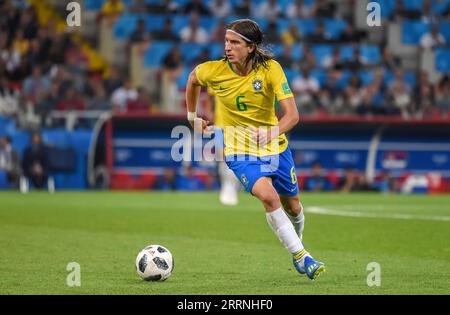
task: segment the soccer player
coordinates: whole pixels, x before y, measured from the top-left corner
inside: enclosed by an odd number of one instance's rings
[[[187,84],[186,98],[188,111],[187,116],[188,120],[195,129],[210,130],[209,122],[196,117],[196,108],[201,86],[206,86],[214,91],[223,115],[225,161],[246,189],[263,203],[268,223],[281,242],[293,256],[293,262],[297,271],[313,280],[325,269],[324,264],[314,259],[304,247],[301,240],[304,223],[303,209],[298,197],[298,187],[294,163],[285,133],[292,129],[299,122],[299,114],[291,91],[281,66],[261,47],[263,35],[258,23],[248,19],[233,21],[227,28],[225,36],[225,55],[222,60],[205,62],[199,65],[191,72]],[[275,97],[277,97],[284,114],[278,122],[274,106]]]

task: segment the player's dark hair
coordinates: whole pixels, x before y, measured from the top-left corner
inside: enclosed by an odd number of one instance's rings
[[[232,22],[226,27],[242,35],[244,38],[240,37],[249,45],[255,44],[255,49],[247,58],[244,64],[248,64],[248,62],[252,61],[252,68],[253,70],[257,69],[261,64],[264,68],[268,68],[267,62],[273,58],[273,54],[269,51],[263,46],[263,33],[260,28],[258,24],[254,21],[249,19],[242,19]],[[229,60],[228,59],[225,54],[225,60]]]

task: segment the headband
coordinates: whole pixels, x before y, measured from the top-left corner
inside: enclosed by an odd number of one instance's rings
[[[253,43],[253,41],[241,34],[231,29],[227,29],[226,31],[228,32],[232,32],[233,34],[237,35],[242,38],[246,41],[252,43]]]

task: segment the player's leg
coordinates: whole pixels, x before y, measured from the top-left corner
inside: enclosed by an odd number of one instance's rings
[[[280,197],[280,202],[283,201],[287,211],[294,215],[298,215],[304,211],[300,211],[301,207],[297,196],[299,192],[298,189],[297,177],[291,151],[288,147],[284,152],[280,154],[278,167],[275,173],[276,176],[273,182],[273,186],[279,195],[284,197]],[[304,255],[300,257],[296,255],[293,256],[293,264],[299,273],[306,273],[310,279],[315,279],[326,269],[323,263],[315,260],[309,253],[305,251]]]
[[[280,196],[281,201],[282,205],[288,216],[294,226],[297,233],[301,241],[302,240],[303,230],[304,230],[305,218],[302,204],[299,200],[298,196],[294,196],[290,197],[286,196]]]
[[[279,195],[272,185],[272,180],[268,177],[260,177],[254,184],[251,190],[252,194],[262,202],[266,211],[267,222],[282,243],[288,250],[291,254],[300,258],[306,253],[300,240],[292,224],[282,207]]]
[[[238,204],[238,195],[239,183],[236,178],[232,170],[228,168],[224,161],[218,161],[218,171],[221,185],[219,198],[221,203],[225,205],[230,205],[230,206]]]

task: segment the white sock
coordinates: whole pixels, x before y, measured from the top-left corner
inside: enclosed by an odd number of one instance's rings
[[[282,207],[270,213],[266,213],[266,217],[268,222],[270,226],[281,242],[287,249],[293,255],[297,254],[303,250],[304,248],[302,243],[295,231],[294,227],[287,216]]]
[[[301,241],[304,228],[305,221],[304,210],[302,204],[300,203],[301,210],[298,216],[295,217],[288,214],[287,214],[293,225]]]

